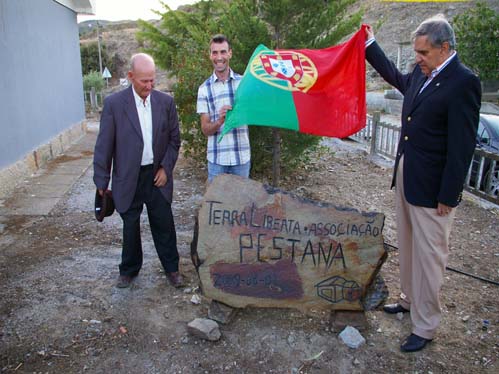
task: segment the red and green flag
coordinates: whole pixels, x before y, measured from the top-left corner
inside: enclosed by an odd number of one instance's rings
[[[232,129],[244,125],[253,125],[277,127],[315,135],[342,138],[355,133],[364,127],[366,122],[365,81],[365,25],[346,42],[325,49],[271,50],[261,44],[256,48],[247,66],[244,76],[237,88],[233,109],[228,112],[220,138]]]

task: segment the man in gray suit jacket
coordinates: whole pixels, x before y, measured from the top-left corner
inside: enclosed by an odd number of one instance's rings
[[[478,123],[481,95],[480,80],[459,61],[455,48],[455,38],[452,26],[440,15],[421,22],[414,34],[414,48],[417,64],[412,72],[403,75],[387,58],[375,40],[371,27],[367,26],[366,58],[384,79],[399,90],[404,96],[401,121],[402,125],[395,165],[392,186],[396,185],[396,206],[401,288],[402,294],[398,303],[384,306],[386,313],[410,312],[412,324],[412,333],[400,347],[403,352],[421,351],[433,338],[442,316],[439,297],[449,253],[449,237],[456,208],[460,201],[464,182],[473,154]]]
[[[173,170],[177,159],[180,146],[179,122],[173,97],[154,89],[155,73],[155,63],[151,56],[141,53],[133,56],[128,76],[131,86],[106,98],[101,116],[100,127],[94,154],[94,182],[101,195],[108,189],[112,169],[112,189],[115,206],[123,221],[123,242],[121,263],[119,267],[120,275],[117,286],[121,288],[129,287],[134,277],[138,275],[143,261],[140,230],[140,217],[145,203],[155,247],[162,265],[171,284],[176,287],[181,286],[182,280],[178,269],[179,257],[177,248],[175,227],[171,208],[173,189]]]

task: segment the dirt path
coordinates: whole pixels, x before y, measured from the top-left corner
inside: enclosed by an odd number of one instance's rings
[[[190,303],[192,295],[199,292],[197,277],[189,258],[189,246],[192,235],[193,218],[204,189],[205,172],[194,170],[187,160],[181,158],[176,169],[174,212],[177,228],[182,271],[189,284],[181,290],[170,288],[162,274],[147,225],[147,218],[143,216],[143,242],[145,257],[143,269],[131,289],[115,289],[121,245],[121,219],[115,214],[101,224],[93,219],[92,203],[94,188],[89,169],[77,182],[61,204],[48,216],[1,216],[0,257],[0,373],[256,373],[417,373],[496,373],[499,369],[499,287],[451,272],[447,273],[442,295],[444,310],[443,322],[434,342],[423,352],[403,355],[399,350],[400,341],[411,331],[407,315],[402,321],[378,311],[368,313],[369,329],[362,333],[368,343],[356,350],[346,347],[329,328],[329,316],[323,312],[305,315],[293,310],[263,309],[242,309],[231,324],[221,326],[222,338],[213,344],[187,335],[186,324],[195,318],[206,316],[209,300],[202,298],[200,306]],[[391,170],[368,162],[364,152],[334,141],[330,150],[319,153],[312,164],[285,180],[283,188],[302,196],[366,210],[375,210],[386,213],[385,240],[396,245],[393,202],[394,194],[389,189]],[[458,211],[451,243],[451,266],[495,280],[499,280],[498,211],[485,209],[466,199]],[[398,293],[398,269],[397,252],[391,252],[382,272],[393,300]],[[319,359],[305,365],[305,360],[321,352]]]

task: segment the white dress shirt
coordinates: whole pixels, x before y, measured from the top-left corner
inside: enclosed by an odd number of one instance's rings
[[[151,108],[150,95],[144,100],[136,93],[132,86],[134,96],[138,114],[142,135],[144,145],[143,149],[141,165],[148,165],[153,164],[152,134],[152,113]]]

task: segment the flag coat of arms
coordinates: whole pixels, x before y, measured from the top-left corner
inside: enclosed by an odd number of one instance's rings
[[[342,138],[355,133],[364,127],[366,122],[365,81],[365,25],[348,40],[341,44],[323,49],[271,50],[261,44],[256,48],[248,64],[243,78],[236,92],[233,109],[228,112],[220,138],[232,129],[244,125],[255,125],[277,127],[315,135]]]

